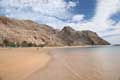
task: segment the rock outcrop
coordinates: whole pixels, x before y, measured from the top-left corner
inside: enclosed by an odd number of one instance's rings
[[[65,45],[73,46],[82,45],[109,45],[109,43],[98,36],[95,32],[89,31],[85,30],[87,31],[76,31],[70,27],[68,26],[65,27],[60,31],[58,35],[60,39],[61,38],[63,40]]]
[[[67,26],[65,27],[61,30],[54,29],[51,27],[47,25],[41,24],[36,23],[30,20],[18,20],[5,17],[0,17],[0,43],[1,45],[4,44],[5,40],[12,43],[17,44],[17,43],[22,44],[23,42],[30,43],[37,45],[54,46],[71,46],[88,45],[109,45],[109,43],[98,36],[95,32],[89,31],[77,31],[73,29],[72,28]]]

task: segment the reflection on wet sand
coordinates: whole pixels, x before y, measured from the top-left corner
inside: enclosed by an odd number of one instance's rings
[[[0,76],[1,76],[3,80],[119,80],[120,76],[120,60],[119,55],[120,57],[119,51],[114,51],[114,53],[112,52],[114,49],[111,52],[111,48],[109,49],[101,48],[95,49],[85,48],[87,49],[73,48],[65,48],[57,49],[53,48],[53,49],[38,50],[34,49],[22,49],[18,50],[14,49],[12,51],[8,50],[9,51],[0,50]]]

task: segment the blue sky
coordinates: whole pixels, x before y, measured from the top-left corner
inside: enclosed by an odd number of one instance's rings
[[[6,16],[18,19],[29,19],[38,22],[38,23],[47,24],[54,27],[54,28],[58,28],[60,29],[64,27],[65,26],[70,26],[77,30],[91,30],[97,32],[99,35],[113,44],[115,44],[120,43],[120,0],[0,0],[0,15],[2,16]]]
[[[77,14],[83,14],[86,16],[83,18],[88,19],[89,19],[93,17],[94,15],[97,2],[97,0],[64,0],[68,2],[70,1],[77,2],[75,8],[74,6],[71,10],[72,13]]]

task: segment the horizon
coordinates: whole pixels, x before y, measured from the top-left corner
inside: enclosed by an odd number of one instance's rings
[[[17,19],[33,20],[34,21],[41,24],[46,24],[53,27],[58,29],[62,29],[65,26],[70,26],[76,30],[90,30],[95,32],[103,38],[112,44],[120,44],[120,0],[81,0],[58,0],[54,1],[50,0],[12,0],[0,0],[0,16],[5,16]]]

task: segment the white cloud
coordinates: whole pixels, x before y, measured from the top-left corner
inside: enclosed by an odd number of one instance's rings
[[[30,19],[36,21],[37,21],[44,24],[48,24],[55,27],[55,28],[59,26],[59,28],[65,24],[65,22],[61,20],[68,19],[74,14],[72,14],[69,12],[69,8],[70,10],[71,8],[76,6],[76,3],[71,1],[67,2],[66,2],[63,0],[3,0],[1,1],[0,2],[0,6],[2,6],[4,8],[6,16],[20,19]]]
[[[102,21],[106,21],[109,17],[118,11],[118,3],[120,3],[120,0],[98,0],[98,5],[96,10],[96,14],[94,18],[94,20]]]
[[[72,21],[75,22],[79,22],[83,20],[85,16],[81,14],[82,15],[77,15],[73,16]]]
[[[73,7],[74,7],[78,4],[75,2],[69,1],[67,6],[68,8]]]
[[[115,25],[114,24],[115,22],[109,18],[114,14],[117,13],[119,9],[118,9],[120,6],[119,7],[120,1],[120,0],[98,0],[98,6],[96,11],[96,15],[94,17],[92,21],[93,21],[93,24],[97,24],[96,25],[99,30],[102,30],[98,33],[102,36],[107,36],[111,35],[112,40],[113,40],[112,43],[115,43],[113,41],[118,40],[116,38],[112,38],[114,35],[115,37],[115,33],[116,35],[120,34],[120,32],[116,26],[119,24]],[[110,28],[113,28],[112,32],[109,31]],[[107,39],[107,37],[104,38]],[[119,26],[120,28],[120,25]],[[104,32],[105,31],[107,32]],[[118,36],[117,37],[118,39]],[[120,39],[120,36],[119,37]]]
[[[27,13],[31,14],[30,13],[36,14],[37,13],[39,13],[39,14],[44,16],[44,15],[56,17],[63,19],[65,19],[69,18],[72,14],[68,12],[70,11],[67,11],[71,8],[76,6],[76,3],[75,2],[71,2],[70,0],[70,2],[66,2],[63,0],[4,0],[0,1],[0,6],[4,7],[9,16],[14,15],[16,15],[16,14],[14,13],[19,12],[21,13],[17,13],[17,16],[19,14],[26,12],[22,10],[21,10],[22,8],[31,7],[32,11],[33,12],[27,12]],[[23,15],[26,17],[26,14]],[[36,18],[38,17],[37,15]]]
[[[105,39],[111,43],[114,44],[119,44],[120,42],[120,36],[118,34],[117,36],[113,36],[106,38]]]

